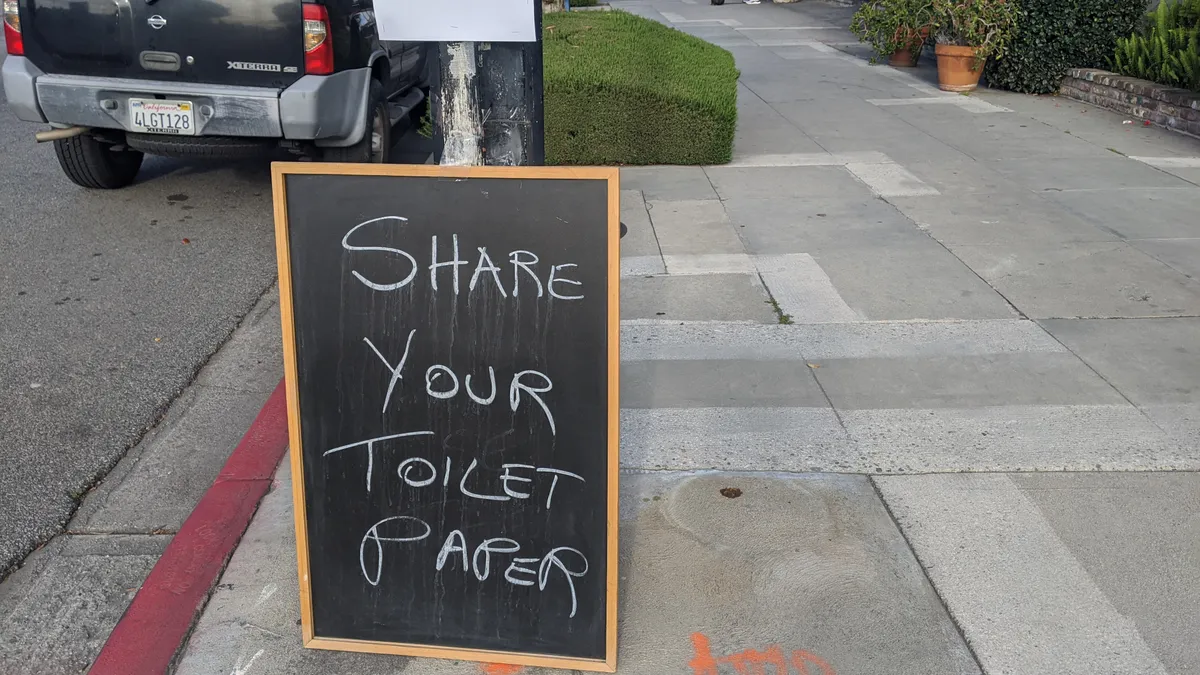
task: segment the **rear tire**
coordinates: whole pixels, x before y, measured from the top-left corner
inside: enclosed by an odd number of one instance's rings
[[[112,150],[116,145],[101,142],[87,133],[69,138],[55,140],[54,145],[56,154],[63,171],[70,180],[79,186],[91,189],[119,189],[132,184],[140,168],[144,157],[143,153],[133,150]]]
[[[371,80],[368,99],[366,126],[363,138],[352,146],[327,148],[323,152],[323,159],[328,162],[365,163],[387,163],[391,153],[392,130],[387,103],[382,86],[377,80]]]

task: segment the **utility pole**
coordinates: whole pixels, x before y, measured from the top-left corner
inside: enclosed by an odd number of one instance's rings
[[[484,165],[515,166],[545,164],[543,106],[542,47],[541,37],[542,0],[527,0],[533,4],[536,42],[442,43],[439,49],[440,63],[434,98],[435,139],[442,147],[440,163],[444,165]]]

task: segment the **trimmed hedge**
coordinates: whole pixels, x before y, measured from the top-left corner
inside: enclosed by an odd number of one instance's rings
[[[1146,0],[1018,0],[1021,10],[1016,36],[1004,58],[989,62],[985,74],[989,86],[1026,93],[1045,94],[1057,91],[1068,68],[1105,67],[1112,55],[1118,40],[1133,33],[1146,12]]]
[[[737,114],[737,72],[732,55],[723,49],[652,21],[619,11],[554,13],[544,17],[544,75],[546,152],[548,164],[573,165],[721,164],[730,161]]]

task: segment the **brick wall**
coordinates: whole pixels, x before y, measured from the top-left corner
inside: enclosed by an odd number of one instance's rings
[[[1059,90],[1061,95],[1107,108],[1140,120],[1148,120],[1152,123],[1191,135],[1200,136],[1200,93],[1170,87],[1097,69],[1070,69]]]

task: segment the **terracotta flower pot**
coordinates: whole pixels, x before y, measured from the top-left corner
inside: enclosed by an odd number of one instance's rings
[[[958,92],[972,91],[976,89],[982,74],[984,60],[976,58],[974,48],[969,46],[962,46],[938,44],[935,49],[938,63],[938,73],[939,85],[942,90]]]
[[[889,58],[889,65],[893,67],[908,68],[917,66],[919,58],[921,52],[919,47],[915,49],[901,49],[892,53]]]
[[[902,28],[897,30],[895,40],[900,43],[903,37],[908,38],[902,43],[908,45],[893,52],[889,58],[889,64],[893,67],[915,67],[918,63],[924,44],[928,36],[929,29],[927,27],[918,31],[907,30],[907,36],[902,36],[901,32],[906,30]]]

